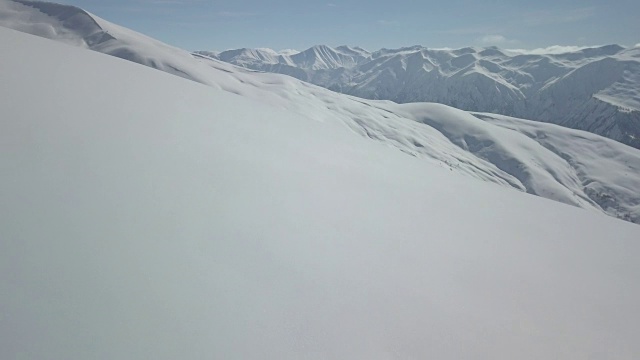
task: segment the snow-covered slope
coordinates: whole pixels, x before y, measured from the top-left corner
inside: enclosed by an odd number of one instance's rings
[[[193,80],[202,82],[198,73],[190,73],[182,64],[192,59],[188,52],[168,45],[146,36],[106,21],[77,7],[47,2],[23,0],[0,0],[0,26],[6,27],[70,44],[87,48],[152,67],[166,72]]]
[[[325,61],[325,54],[346,54],[343,47],[335,49],[325,46],[316,46],[304,52],[310,54],[301,61],[294,56],[283,56],[265,61],[263,57],[257,56],[249,49],[244,49],[242,55],[233,50],[220,53],[216,58],[241,66],[263,71],[283,73],[340,92],[370,99],[386,99],[401,103],[427,101],[441,103],[467,110],[497,113],[554,123],[599,134],[640,148],[640,56],[640,47],[624,48],[616,44],[559,54],[526,54],[503,51],[496,48],[467,48],[452,50],[436,50],[418,46],[391,50],[384,49],[371,53],[364,51],[352,52],[350,61]],[[315,66],[319,62],[324,66]]]
[[[199,84],[106,56],[0,27],[0,42],[12,50],[0,56],[0,292],[0,359],[387,359],[392,358],[489,359],[637,359],[640,354],[639,282],[640,226],[456,175],[447,169],[354,134],[339,121],[317,121],[312,99],[305,103],[311,116]],[[430,124],[452,109],[435,105],[435,109],[400,107]],[[424,126],[435,136],[417,135],[424,146],[447,140],[432,127],[400,120],[388,123],[399,128]],[[528,130],[517,120],[497,119],[502,129],[514,122],[513,137]],[[323,90],[303,86],[293,80],[273,87],[328,93]],[[235,77],[262,86],[258,81],[284,79],[275,75],[255,77]],[[352,116],[367,124],[370,120],[360,111]],[[345,106],[357,101],[335,95]],[[385,132],[366,126],[372,137]],[[374,117],[373,103],[364,103]],[[447,136],[459,142],[452,129]]]
[[[441,105],[424,103],[400,105],[387,101],[369,101],[343,95],[282,75],[259,73],[227,64],[201,55],[193,56],[185,51],[173,48],[95,17],[101,28],[112,36],[97,49],[112,55],[123,54],[104,49],[127,49],[125,59],[151,66],[260,102],[294,112],[303,117],[347,127],[355,133],[447,169],[455,173],[595,211],[601,212],[637,223],[640,219],[640,153],[631,148],[598,136],[548,125],[512,119],[506,120],[509,126],[501,126],[500,120],[482,121],[466,112]],[[56,19],[70,17],[62,14],[79,14],[83,18],[92,16],[79,9],[61,5],[38,3],[35,8],[4,1],[3,6],[15,6],[32,15],[21,17],[41,20],[40,16],[55,24]],[[88,32],[84,30],[66,25],[52,33],[73,33],[76,39],[87,38]],[[15,26],[20,16],[4,16],[4,24]],[[34,33],[40,22],[34,22],[31,29],[24,20],[21,29]],[[355,54],[360,50],[341,48],[342,53]],[[486,115],[484,119],[505,119],[497,116]],[[514,127],[516,123],[533,132]]]

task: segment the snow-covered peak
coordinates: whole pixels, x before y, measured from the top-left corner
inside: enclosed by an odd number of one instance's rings
[[[471,47],[467,47],[463,48],[451,50],[451,53],[457,56],[460,56],[468,54],[474,54],[478,52],[479,51],[475,48]],[[494,47],[491,47],[486,49],[493,50],[498,49]],[[424,50],[428,50],[430,49],[426,49]]]
[[[304,69],[315,70],[321,70],[343,68],[349,68],[358,64],[363,57],[360,53],[345,53],[325,45],[317,45],[292,56],[291,59],[295,65]]]
[[[229,62],[233,60],[235,62],[239,65],[248,65],[255,62],[270,64],[277,64],[281,55],[275,52],[274,50],[265,48],[255,49],[241,48],[243,49],[229,50],[219,53],[217,57],[221,60]]]
[[[483,49],[478,52],[479,55],[486,58],[494,57],[498,57],[498,58],[506,56],[505,55],[505,53],[498,48],[496,47],[489,47],[484,49]]]
[[[225,51],[218,53],[207,51],[198,51],[195,53],[219,59],[240,66],[252,68],[260,70],[265,70],[265,66],[278,65],[273,67],[287,70],[289,67],[312,71],[351,68],[366,61],[370,57],[370,53],[363,49],[359,48],[352,48],[345,46],[335,48],[325,45],[317,45],[303,51],[291,50],[276,51],[268,48],[249,49],[245,48]]]

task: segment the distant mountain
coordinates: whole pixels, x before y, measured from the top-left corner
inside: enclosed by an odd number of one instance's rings
[[[640,151],[603,137],[554,125],[528,121],[487,113],[470,113],[443,105],[430,103],[398,104],[388,101],[372,101],[341,94],[280,74],[262,73],[233,65],[210,57],[234,54],[250,61],[255,57],[271,61],[306,61],[309,67],[324,67],[327,74],[338,64],[373,63],[368,59],[374,56],[359,48],[338,48],[318,47],[302,52],[278,52],[262,49],[212,54],[192,54],[106,21],[73,6],[36,2],[0,0],[0,24],[118,57],[144,65],[297,114],[302,119],[310,119],[348,130],[350,135],[382,144],[428,163],[436,164],[456,174],[613,216],[640,224]],[[311,73],[320,74],[323,69]]]
[[[615,44],[559,54],[526,54],[494,48],[430,49],[418,46],[397,49],[382,49],[372,53],[359,48],[316,46],[294,55],[280,54],[264,49],[260,51],[246,49],[225,51],[220,53],[200,52],[217,59],[251,69],[285,74],[343,93],[370,99],[384,99],[402,103],[427,101],[441,103],[467,110],[495,113],[553,123],[602,135],[635,147],[640,148],[640,48],[625,48]]]

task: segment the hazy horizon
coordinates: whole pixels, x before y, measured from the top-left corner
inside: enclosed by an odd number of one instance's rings
[[[489,6],[466,0],[457,0],[449,3],[425,2],[417,4],[404,0],[394,2],[353,0],[300,3],[288,0],[265,2],[253,0],[239,2],[227,0],[212,2],[201,0],[115,0],[107,2],[100,0],[59,0],[58,2],[78,6],[105,19],[182,48],[190,50],[223,50],[243,47],[303,50],[317,44],[358,46],[370,50],[421,45],[433,48],[459,48],[469,46],[496,46],[509,49],[537,49],[558,46],[574,46],[579,47],[612,44],[631,46],[640,43],[640,26],[636,14],[640,13],[640,3],[633,1],[619,1],[615,6],[601,0],[581,1],[557,1],[545,0],[534,3],[517,1]]]

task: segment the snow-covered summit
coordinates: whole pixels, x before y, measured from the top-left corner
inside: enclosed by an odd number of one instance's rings
[[[312,70],[328,70],[340,68],[351,68],[370,59],[371,55],[368,51],[358,47],[341,46],[334,48],[324,45],[317,45],[303,51],[287,52],[278,52],[268,48],[227,50],[216,54],[208,51],[197,51],[198,54],[205,55],[238,65],[251,68],[256,68],[264,65],[278,67],[286,66],[294,68],[298,68]]]

